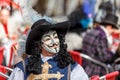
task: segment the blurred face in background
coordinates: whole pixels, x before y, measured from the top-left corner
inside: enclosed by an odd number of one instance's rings
[[[106,28],[109,34],[109,35],[113,35],[111,34],[117,29],[115,28],[111,25],[106,25]]]
[[[10,11],[8,9],[4,8],[0,10],[0,22],[3,24],[7,23],[8,20],[10,16]]]
[[[119,30],[117,28],[111,25],[106,25],[106,28],[109,35],[108,39],[108,43],[110,46],[110,48],[113,43],[113,34],[114,34],[116,30]]]

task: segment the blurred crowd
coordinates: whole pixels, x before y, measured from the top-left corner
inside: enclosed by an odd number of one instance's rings
[[[82,53],[92,58],[93,59],[98,61],[106,65],[109,70],[109,72],[118,71],[120,70],[120,1],[118,0],[0,0],[0,51],[0,65],[2,65],[11,68],[11,69],[15,68],[13,67],[16,62],[14,56],[17,55],[23,58],[23,59],[28,56],[25,52],[26,40],[28,35],[31,28],[31,25],[39,19],[45,19],[51,23],[55,23],[63,21],[70,21],[70,26],[65,37],[66,38],[67,48],[68,51],[76,51],[80,53]],[[85,70],[89,77],[96,75],[102,76],[106,74],[107,74],[104,68],[100,65],[87,59],[82,58],[82,66]],[[10,72],[7,73],[0,69],[2,73],[2,71],[9,76]],[[0,80],[4,80],[1,76]],[[119,80],[119,76],[118,75],[118,80]]]

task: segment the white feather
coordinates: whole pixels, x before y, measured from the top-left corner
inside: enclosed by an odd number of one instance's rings
[[[32,0],[14,0],[15,4],[16,3],[20,6],[22,13],[23,18],[25,22],[31,25],[35,22],[42,17],[41,14],[40,14],[33,9],[31,4],[30,1]]]

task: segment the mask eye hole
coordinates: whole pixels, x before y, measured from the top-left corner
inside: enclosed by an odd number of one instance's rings
[[[50,37],[47,37],[47,39],[46,37],[44,41],[49,41],[50,39]]]

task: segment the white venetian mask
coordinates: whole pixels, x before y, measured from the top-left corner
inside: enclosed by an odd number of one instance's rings
[[[42,47],[47,51],[53,53],[58,53],[60,48],[60,44],[58,36],[56,31],[51,30],[49,31],[43,35],[41,40],[42,42]]]

